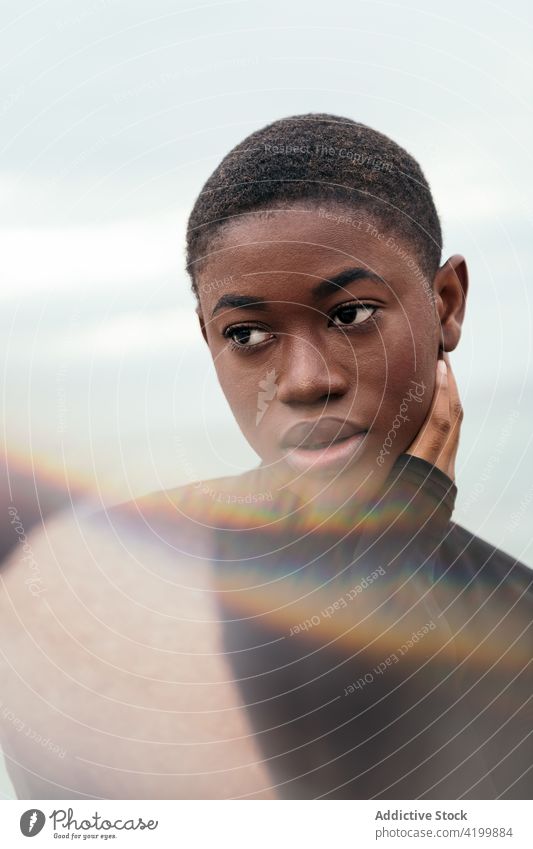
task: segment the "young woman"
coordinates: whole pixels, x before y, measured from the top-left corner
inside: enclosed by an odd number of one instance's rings
[[[456,254],[441,264],[442,233],[428,184],[413,157],[384,135],[343,117],[310,114],[280,120],[249,136],[223,159],[201,192],[189,219],[187,263],[197,301],[198,318],[221,385],[242,432],[262,460],[260,467],[242,475],[153,494],[87,518],[82,541],[91,540],[97,585],[87,587],[87,569],[71,562],[67,578],[99,608],[84,631],[74,615],[67,646],[91,647],[83,681],[58,681],[58,692],[74,704],[90,678],[90,706],[85,703],[83,740],[65,731],[71,716],[43,722],[77,756],[78,774],[48,768],[46,782],[87,795],[321,798],[529,798],[531,791],[531,574],[527,567],[450,521],[456,495],[455,466],[462,410],[448,355],[459,344],[468,285],[465,259]],[[12,774],[29,788],[31,756],[4,721],[4,737]],[[57,619],[68,608],[65,573],[49,566]],[[108,721],[95,723],[102,694],[114,693]],[[11,585],[10,604],[24,608],[28,601]],[[114,599],[102,602],[102,572]],[[27,670],[34,668],[19,641]],[[57,644],[43,629],[49,651]],[[133,665],[131,640],[140,653]],[[55,647],[55,664],[66,669]]]

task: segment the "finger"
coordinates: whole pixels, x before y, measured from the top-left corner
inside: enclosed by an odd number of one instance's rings
[[[439,360],[437,364],[434,392],[431,407],[420,433],[418,443],[421,449],[428,452],[427,459],[433,462],[438,461],[446,447],[451,427],[447,375],[444,360]]]
[[[438,360],[437,363],[435,387],[430,418],[437,423],[442,420],[449,419],[449,391],[448,370],[444,360]]]
[[[437,371],[434,407],[430,418],[441,441],[441,449],[449,434],[451,424],[449,394],[449,385],[448,370],[445,362],[441,360],[437,362]]]
[[[464,413],[455,376],[450,362],[449,355],[445,352],[442,353],[447,366],[447,372],[449,396],[450,414],[451,420],[454,426],[462,421]]]

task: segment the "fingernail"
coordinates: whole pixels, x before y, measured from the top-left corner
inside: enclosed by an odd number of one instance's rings
[[[447,374],[447,366],[444,360],[440,359],[439,359],[437,363],[437,368],[442,375],[442,376],[446,376]]]

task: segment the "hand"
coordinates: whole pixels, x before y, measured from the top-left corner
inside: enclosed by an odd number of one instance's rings
[[[460,428],[463,417],[463,408],[459,397],[457,385],[451,367],[448,354],[443,351],[442,358],[438,360],[435,388],[431,406],[427,416],[418,434],[405,453],[420,457],[438,468],[455,481],[455,461],[459,443],[459,436]]]

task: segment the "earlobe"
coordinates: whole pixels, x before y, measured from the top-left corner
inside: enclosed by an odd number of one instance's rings
[[[438,271],[434,280],[434,289],[436,300],[437,313],[440,324],[440,342],[439,347],[446,352],[453,351],[459,343],[462,325],[464,318],[468,285],[468,273],[465,259],[460,255],[452,255]]]

